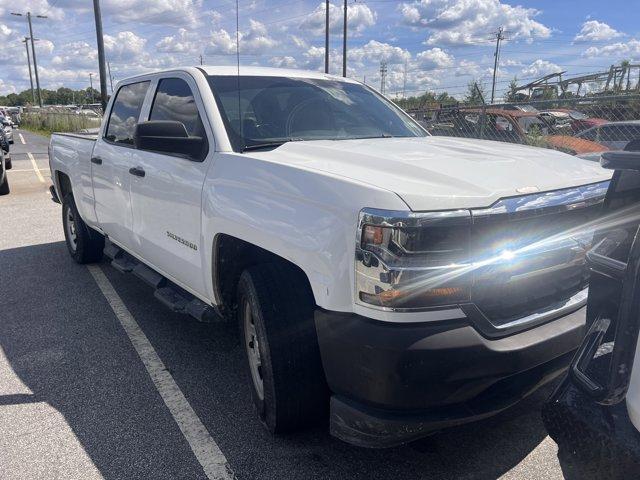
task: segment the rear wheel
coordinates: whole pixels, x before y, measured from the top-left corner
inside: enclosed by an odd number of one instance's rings
[[[269,263],[254,266],[244,271],[240,279],[238,289],[238,316],[242,345],[246,355],[254,405],[262,422],[271,433],[282,433],[298,430],[318,423],[325,418],[328,407],[328,390],[322,367],[313,316],[315,304],[307,282],[303,274],[293,267],[283,263]]]
[[[96,262],[102,259],[104,246],[104,236],[87,226],[79,215],[74,199],[73,195],[69,193],[64,198],[62,208],[62,218],[66,243],[70,254],[76,262],[82,264]]]

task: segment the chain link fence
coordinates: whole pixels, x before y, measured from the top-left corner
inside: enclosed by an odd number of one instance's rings
[[[640,142],[640,95],[619,95],[615,96],[601,96],[473,106],[465,105],[442,105],[408,111],[433,135],[472,138],[524,144],[555,149],[597,161],[603,151],[625,149],[630,142]]]

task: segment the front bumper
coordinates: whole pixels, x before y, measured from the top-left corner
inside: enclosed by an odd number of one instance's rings
[[[317,311],[315,318],[323,364],[328,384],[333,394],[331,401],[331,433],[338,438],[359,446],[378,448],[394,446],[425,436],[437,430],[490,416],[512,405],[565,370],[584,333],[585,307],[564,316],[522,332],[500,338],[487,337],[466,319],[430,323],[402,324],[375,321],[355,314]]]

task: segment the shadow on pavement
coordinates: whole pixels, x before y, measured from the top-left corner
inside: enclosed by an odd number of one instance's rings
[[[15,372],[37,398],[59,410],[102,475],[107,479],[155,478],[203,478],[203,473],[119,324],[86,268],[72,263],[63,242],[0,251],[0,284],[4,289],[0,302],[0,343]],[[498,478],[523,461],[547,437],[538,411],[552,389],[547,386],[515,407],[491,419],[452,429],[406,446],[385,450],[368,450],[352,447],[330,437],[326,427],[298,434],[274,438],[265,433],[252,411],[235,324],[200,324],[183,315],[172,313],[154,299],[152,290],[132,275],[123,275],[103,263],[103,269],[220,448],[239,479],[268,478],[343,479],[348,478],[387,479],[427,479],[434,478],[483,479]],[[4,401],[22,402],[20,395]]]

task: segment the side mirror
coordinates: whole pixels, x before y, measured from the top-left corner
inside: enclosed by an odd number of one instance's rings
[[[182,122],[174,121],[157,121],[151,121],[141,122],[137,124],[134,136],[134,143],[137,149],[171,154],[175,154],[187,156],[201,161],[204,151],[206,141],[203,137],[189,136],[185,126]]]
[[[603,168],[615,170],[640,170],[640,152],[634,151],[607,151],[602,153],[600,163]]]

